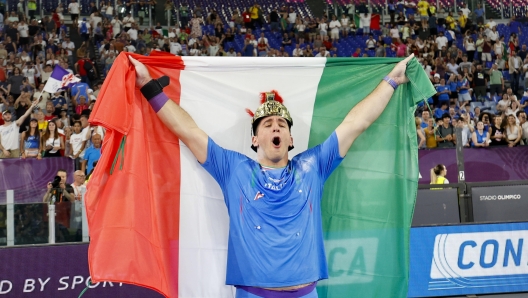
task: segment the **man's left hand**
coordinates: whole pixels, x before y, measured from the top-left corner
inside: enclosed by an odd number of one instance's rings
[[[412,54],[405,59],[399,62],[389,74],[388,76],[393,80],[399,85],[405,83],[409,81],[405,74],[407,64],[413,57],[414,59],[414,54]]]

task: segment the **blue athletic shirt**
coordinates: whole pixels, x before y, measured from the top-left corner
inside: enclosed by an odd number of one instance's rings
[[[449,94],[447,93],[443,93],[439,95],[438,98],[439,101],[449,101]],[[445,86],[440,85],[436,87],[437,92],[442,92],[446,90],[450,90],[451,91],[449,86],[443,85]]]
[[[202,166],[211,174],[221,187],[230,218],[226,284],[262,287],[279,287],[297,285],[328,278],[322,231],[322,223],[320,206],[325,181],[342,160],[339,151],[337,136],[335,132],[323,143],[297,155],[284,168],[274,169],[263,169],[259,163],[242,154],[221,148],[209,137],[208,144],[207,160]]]
[[[462,81],[458,81],[457,83],[457,87],[459,88],[463,87],[467,87],[469,85],[469,81],[468,80],[464,78]],[[469,92],[469,90],[467,89],[459,89],[458,93],[461,94],[465,94]]]

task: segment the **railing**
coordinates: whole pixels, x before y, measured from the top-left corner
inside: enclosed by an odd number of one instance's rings
[[[0,246],[30,245],[39,244],[72,243],[70,242],[89,242],[89,234],[83,193],[82,200],[70,202],[66,201],[53,204],[38,202],[33,202],[15,203],[15,194],[13,190],[6,190],[6,204],[0,204],[0,223],[4,222],[6,225],[0,225]]]

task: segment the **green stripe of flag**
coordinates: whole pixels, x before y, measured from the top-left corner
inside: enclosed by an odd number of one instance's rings
[[[330,279],[320,283],[318,289],[320,297],[379,297],[406,297],[408,277],[409,251],[409,233],[418,182],[418,167],[416,133],[414,122],[415,103],[419,100],[430,97],[435,91],[417,61],[413,60],[408,68],[407,75],[413,82],[399,87],[381,117],[356,140],[343,162],[326,182],[322,207],[326,249]],[[309,148],[324,141],[340,123],[352,107],[369,94],[392,69],[399,59],[377,59],[362,58],[358,59],[329,59],[320,81],[315,103],[310,133]],[[347,82],[343,84],[343,78],[348,78]]]

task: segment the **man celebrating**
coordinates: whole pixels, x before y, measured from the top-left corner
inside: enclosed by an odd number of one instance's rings
[[[34,107],[37,105],[38,101],[33,101],[32,105],[28,108],[26,112],[14,122],[12,120],[13,115],[12,115],[10,110],[6,110],[2,113],[2,117],[4,121],[4,125],[0,127],[0,159],[5,158],[15,158],[20,157],[20,151],[19,132],[19,128],[24,121],[32,112]]]
[[[323,241],[320,204],[324,183],[331,173],[340,163],[357,137],[364,131],[381,115],[398,85],[408,81],[405,75],[407,62],[412,59],[412,55],[396,66],[371,94],[355,106],[325,142],[290,159],[287,152],[294,146],[290,130],[294,121],[277,93],[264,93],[264,103],[253,113],[251,147],[257,154],[256,161],[242,154],[221,148],[199,128],[189,114],[165,95],[162,90],[169,82],[163,78],[154,81],[145,66],[133,58],[128,56],[136,71],[136,84],[162,121],[190,150],[204,168],[212,175],[222,188],[230,218],[230,225],[226,283],[237,287],[237,297],[272,297],[279,294],[288,297],[318,297],[315,288],[317,281],[328,277]]]

